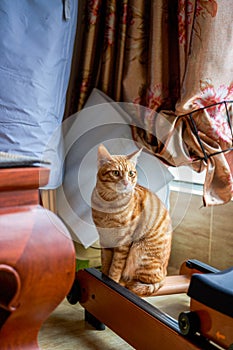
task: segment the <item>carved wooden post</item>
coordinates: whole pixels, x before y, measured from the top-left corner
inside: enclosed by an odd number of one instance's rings
[[[37,338],[42,324],[59,303],[63,300],[68,293],[73,283],[75,272],[75,253],[73,243],[66,228],[56,215],[39,205],[39,196],[38,187],[47,184],[49,172],[47,168],[30,167],[28,168],[18,168],[0,169],[0,350],[39,349]]]

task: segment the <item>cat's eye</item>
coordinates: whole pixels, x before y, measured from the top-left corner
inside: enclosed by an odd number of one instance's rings
[[[118,170],[113,170],[112,173],[114,176],[119,176],[120,174]]]
[[[129,171],[128,175],[130,176],[128,177],[133,177],[134,175],[134,171],[130,170],[132,171]]]

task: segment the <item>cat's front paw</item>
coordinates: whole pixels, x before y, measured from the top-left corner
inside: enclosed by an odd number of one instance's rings
[[[132,279],[133,278],[129,276],[131,275],[129,275],[124,271],[122,275],[122,279],[120,280],[123,280],[125,284],[131,281]]]
[[[127,282],[122,279],[120,279],[119,284],[124,287],[125,287],[127,283],[125,283]]]
[[[149,283],[142,283],[139,281],[132,281],[125,286],[134,293],[141,297],[146,297],[151,296],[156,293],[159,288],[160,288],[162,284],[159,282],[151,284]]]
[[[117,283],[121,282],[120,281],[121,276],[120,276],[116,274],[112,274],[110,272],[108,277],[110,278]]]

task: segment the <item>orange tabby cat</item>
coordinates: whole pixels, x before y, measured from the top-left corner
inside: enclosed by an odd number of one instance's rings
[[[150,295],[160,288],[166,275],[168,262],[170,256],[172,232],[171,227],[171,221],[167,210],[158,197],[153,193],[147,189],[137,184],[137,174],[136,167],[137,159],[142,150],[137,151],[132,154],[127,156],[121,155],[110,155],[106,148],[101,144],[98,149],[98,165],[97,182],[92,194],[92,216],[100,237],[102,268],[102,272],[140,296],[146,296]]]

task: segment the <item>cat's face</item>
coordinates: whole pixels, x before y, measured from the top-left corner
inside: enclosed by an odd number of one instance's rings
[[[98,151],[98,163],[99,167],[97,176],[99,181],[105,186],[107,191],[110,191],[120,193],[127,193],[132,192],[137,182],[137,177],[136,164],[137,158],[141,151],[135,152],[131,155],[127,156],[119,155],[110,155],[106,149],[102,144]]]
[[[137,181],[137,173],[135,167],[131,161],[127,160],[127,158],[122,156],[113,156],[111,161],[107,162],[101,166],[98,172],[98,180],[105,184],[107,190],[110,190],[114,192],[123,193],[131,192],[135,186]]]

